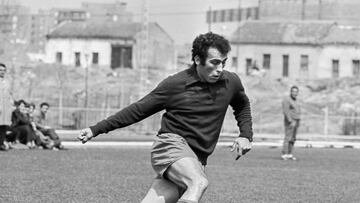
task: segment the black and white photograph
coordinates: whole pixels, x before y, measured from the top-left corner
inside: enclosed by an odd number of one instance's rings
[[[74,203],[104,202],[127,203],[307,203],[313,202],[360,203],[360,1],[356,0],[90,0],[0,0],[0,202],[9,203],[65,202]]]

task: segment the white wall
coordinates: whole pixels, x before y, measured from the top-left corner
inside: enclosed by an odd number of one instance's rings
[[[232,62],[231,58],[234,56],[238,56],[238,63],[237,72],[241,74],[246,74],[246,58],[250,58],[254,61],[255,59],[258,67],[262,68],[263,64],[263,54],[271,54],[270,70],[266,73],[272,77],[278,78],[282,77],[283,73],[283,55],[289,55],[289,78],[316,78],[317,69],[318,65],[318,60],[321,50],[320,48],[313,46],[300,46],[295,45],[291,46],[283,45],[246,45],[242,44],[238,46],[232,44],[232,50],[229,56],[229,64],[226,66],[232,71],[237,71],[232,66],[231,62]],[[308,70],[308,74],[300,73],[300,59],[301,55],[308,55],[309,59]]]
[[[352,60],[360,60],[360,47],[355,46],[333,45],[328,45],[324,47],[319,59],[320,62],[319,65],[318,73],[317,74],[319,78],[327,78],[332,77],[332,60],[339,60],[339,77],[349,77],[353,76],[353,67]]]
[[[85,53],[89,54],[88,62],[91,64],[92,58],[92,52],[99,52],[99,66],[110,66],[111,62],[111,44],[132,44],[132,41],[116,40],[89,39],[48,39],[46,47],[46,63],[56,63],[56,52],[62,52],[62,64],[67,65],[75,65],[75,52],[80,52],[81,66],[86,67]]]

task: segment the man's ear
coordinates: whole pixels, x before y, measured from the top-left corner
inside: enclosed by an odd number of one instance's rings
[[[196,65],[200,65],[200,63],[201,61],[199,56],[197,55],[194,57],[194,61]]]

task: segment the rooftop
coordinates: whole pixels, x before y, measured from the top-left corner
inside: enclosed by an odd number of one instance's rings
[[[130,23],[108,22],[96,22],[86,21],[84,22],[66,22],[61,24],[50,33],[47,37],[50,38],[91,38],[112,39],[134,39],[136,34],[141,30],[141,23]],[[149,23],[149,27],[150,29],[155,26],[159,26],[155,23]]]
[[[339,26],[335,22],[329,21],[248,21],[241,24],[231,37],[230,41],[234,43],[249,44],[309,44],[313,45],[328,44],[355,44],[360,45],[360,28]]]

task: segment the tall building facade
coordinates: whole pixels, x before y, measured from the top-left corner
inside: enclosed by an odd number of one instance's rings
[[[99,22],[110,21],[114,21],[122,23],[129,23],[133,21],[133,15],[132,13],[127,11],[127,3],[123,2],[119,2],[117,1],[114,3],[101,3],[83,2],[82,5],[82,9],[83,9],[89,14],[89,18],[93,21]]]
[[[258,17],[262,20],[321,20],[334,21],[339,24],[343,25],[360,26],[360,14],[359,10],[360,6],[360,1],[348,0],[259,0],[259,10],[260,16]]]
[[[128,23],[132,22],[133,14],[127,11],[127,4],[123,2],[107,3],[99,3],[83,2],[80,8],[72,8],[68,9],[60,8],[53,8],[49,10],[41,10],[36,14],[30,15],[29,20],[29,50],[34,53],[43,53],[45,48],[46,39],[46,35],[50,33],[50,31],[54,29],[63,23],[70,22],[83,22],[87,21],[98,22],[113,22]]]
[[[30,23],[30,9],[26,7],[18,5],[6,5],[2,4],[4,5],[0,5],[0,31],[2,34],[9,42],[14,43],[27,43],[29,37]]]
[[[8,62],[17,60],[24,57],[24,50],[26,51],[30,36],[30,20],[31,22],[30,13],[30,9],[26,7],[18,5],[7,3],[2,3],[0,6],[0,56],[3,62],[8,63]]]

